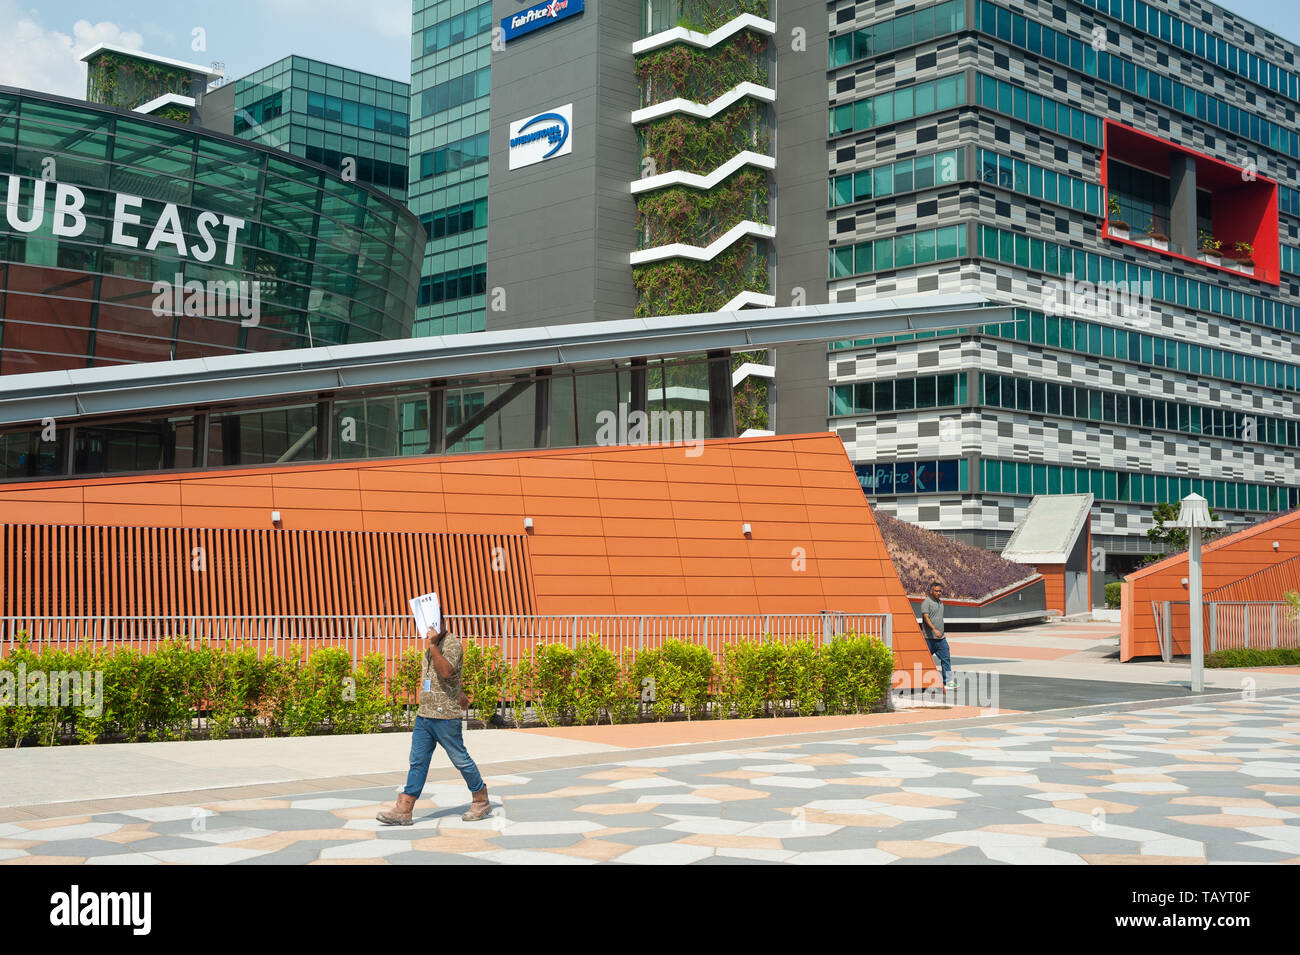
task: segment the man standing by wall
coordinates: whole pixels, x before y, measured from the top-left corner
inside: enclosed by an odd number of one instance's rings
[[[928,594],[921,604],[922,626],[928,649],[932,656],[936,658],[939,664],[945,689],[956,689],[956,682],[952,674],[949,645],[946,639],[944,620],[944,607],[942,601],[942,583],[933,580]]]
[[[440,634],[430,627],[427,636],[425,653],[422,662],[420,704],[413,732],[408,779],[393,809],[380,812],[376,818],[385,825],[412,825],[412,809],[426,782],[432,756],[437,745],[442,744],[452,763],[461,773],[472,795],[471,807],[462,816],[463,821],[476,821],[488,817],[491,812],[487,788],[462,739],[462,721],[465,716],[466,699],[461,691],[463,644],[455,634],[449,633],[444,615]]]

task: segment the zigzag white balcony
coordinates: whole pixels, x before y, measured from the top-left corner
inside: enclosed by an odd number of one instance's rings
[[[680,97],[635,110],[631,114],[631,121],[634,125],[647,122],[677,113],[683,113],[700,119],[710,119],[745,97],[751,97],[770,104],[776,100],[776,90],[746,80],[708,104],[702,104]]]
[[[719,308],[718,311],[733,311],[748,307],[775,307],[776,300],[774,295],[747,290],[739,293]]]
[[[757,378],[774,379],[776,370],[774,365],[745,362],[733,371],[732,378],[733,388],[751,376]]]
[[[637,55],[678,42],[684,42],[690,45],[706,49],[713,47],[746,28],[769,35],[775,35],[776,26],[774,22],[749,13],[744,13],[720,27],[707,34],[690,30],[684,27],[676,27],[637,41],[633,45],[633,54]]]
[[[677,243],[639,250],[631,253],[630,259],[632,266],[672,258],[685,258],[700,261],[710,261],[741,238],[748,236],[771,239],[775,237],[775,227],[750,220],[743,220],[707,246],[703,247]]]
[[[776,158],[745,149],[706,175],[692,173],[681,171],[672,171],[636,180],[631,183],[631,193],[637,194],[676,185],[680,185],[701,190],[711,190],[740,169],[746,166],[753,166],[772,171],[776,166]]]

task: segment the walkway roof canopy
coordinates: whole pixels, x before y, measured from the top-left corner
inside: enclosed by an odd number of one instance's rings
[[[335,389],[381,386],[642,357],[696,354],[720,350],[752,350],[786,344],[841,340],[992,324],[1014,320],[1014,310],[967,292],[876,299],[868,302],[761,309],[541,327],[105,367],[0,377],[0,426],[92,415],[128,413],[209,402],[270,398]]]

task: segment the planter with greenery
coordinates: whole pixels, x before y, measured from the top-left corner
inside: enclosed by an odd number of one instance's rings
[[[1121,592],[1122,584],[1118,581],[1105,584],[1104,590],[1106,607],[1108,609],[1121,609]]]
[[[747,97],[708,120],[677,114],[650,123],[640,129],[642,165],[653,170],[653,174],[678,171],[707,175],[742,151],[748,150],[770,155],[770,139],[765,104]]]
[[[1166,251],[1169,249],[1170,237],[1159,230],[1157,222],[1153,216],[1149,221],[1145,235],[1138,238],[1138,240],[1154,248]]]
[[[1108,233],[1114,237],[1122,239],[1130,239],[1130,224],[1121,219],[1122,211],[1118,197],[1112,194],[1108,197],[1107,206]]]
[[[381,654],[368,655],[356,666],[347,650],[322,647],[309,655],[294,647],[288,657],[263,657],[249,646],[194,646],[177,639],[144,653],[128,649],[34,650],[21,642],[0,665],[0,747],[232,737],[368,733],[409,728],[415,716],[421,652],[411,648],[388,666]],[[620,658],[591,639],[577,645],[543,644],[529,658],[508,665],[497,648],[466,641],[463,680],[474,720],[483,725],[560,725],[661,720],[867,712],[883,704],[895,670],[892,651],[875,638],[847,635],[819,647],[810,639],[787,644],[766,640],[726,646],[720,667],[706,648],[670,639],[654,650],[625,650]],[[43,681],[38,692],[35,675],[54,671],[103,673],[102,697],[52,700]],[[23,673],[29,683],[21,690],[26,705],[12,705]]]
[[[688,314],[714,311],[743,291],[767,292],[769,281],[767,245],[759,240],[742,239],[707,262],[677,258],[633,267],[633,280],[637,295],[636,317]]]
[[[1229,266],[1251,274],[1255,274],[1256,264],[1253,258],[1253,244],[1242,241],[1237,241],[1228,249],[1223,250],[1223,256],[1229,260]]]
[[[1201,229],[1198,234],[1198,256],[1200,260],[1213,265],[1220,265],[1222,261],[1221,257],[1222,241],[1217,239],[1210,233]]]
[[[654,248],[676,243],[705,247],[745,219],[766,224],[768,220],[769,182],[765,172],[753,169],[742,169],[708,191],[682,186],[674,186],[638,196],[638,248]]]
[[[763,86],[770,86],[769,37],[747,30],[743,30],[726,41],[710,49],[703,49],[683,43],[676,43],[639,56],[635,62],[640,92],[640,106],[644,107],[679,98],[706,105],[746,81]]]
[[[1276,649],[1238,649],[1217,651],[1205,654],[1205,667],[1214,668],[1293,666],[1300,665],[1300,649],[1290,648]]]

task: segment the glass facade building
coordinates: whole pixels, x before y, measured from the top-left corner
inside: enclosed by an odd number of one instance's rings
[[[265,145],[272,146],[341,172],[349,159],[356,181],[371,185],[400,201],[406,200],[408,171],[408,100],[410,89],[407,83],[296,56],[289,56],[233,82],[233,108],[226,132]],[[207,96],[208,101],[232,96],[224,90]]]
[[[114,108],[0,87],[0,184],[8,199],[0,229],[0,375],[401,338],[410,336],[423,234],[417,221],[401,204],[309,161],[235,138]]]
[[[413,12],[409,205],[428,233],[417,302],[415,334],[450,334],[485,330],[487,296],[488,139],[492,4],[475,0],[415,0]]]
[[[1300,48],[1209,3],[1129,0],[947,0],[910,7],[841,0],[833,5],[828,72],[828,288],[830,301],[965,290],[1017,307],[1017,321],[972,328],[835,343],[829,351],[829,424],[839,431],[875,505],[903,519],[1000,551],[1034,494],[1093,493],[1093,538],[1110,580],[1155,547],[1146,538],[1153,506],[1199,492],[1237,528],[1300,504],[1300,472],[1295,455],[1300,314],[1300,233],[1295,124]],[[928,383],[932,375],[962,382],[939,396]]]

